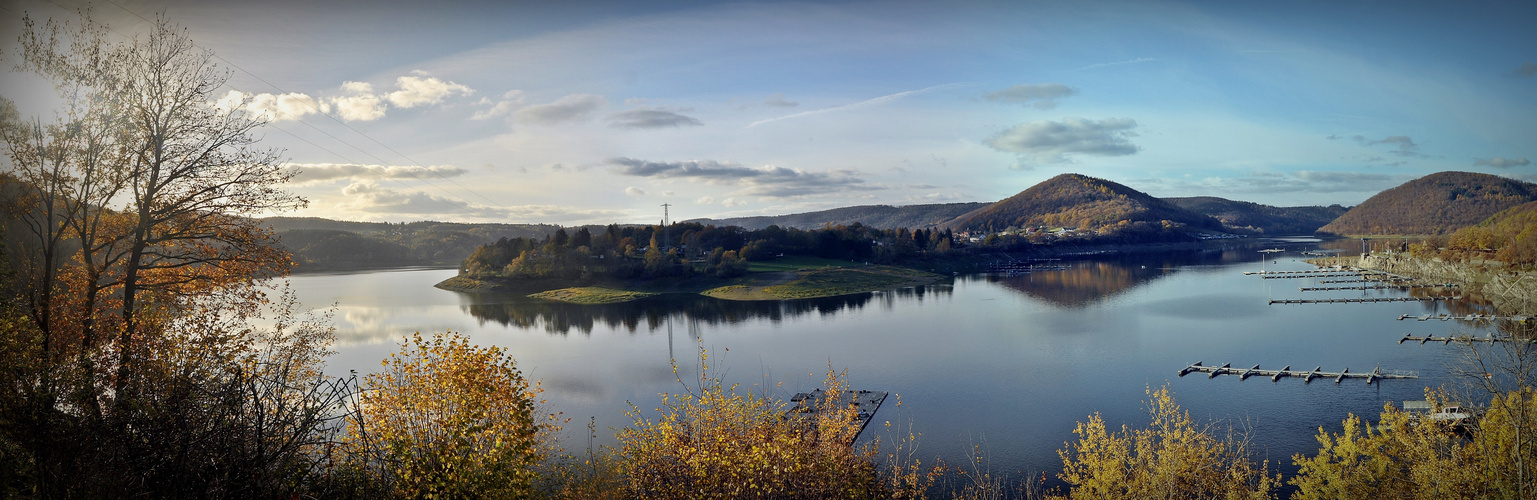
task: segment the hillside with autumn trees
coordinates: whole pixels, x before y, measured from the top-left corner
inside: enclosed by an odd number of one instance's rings
[[[1136,224],[1153,225],[1170,230],[1184,228],[1220,231],[1223,225],[1216,219],[1187,210],[1168,202],[1111,181],[1074,174],[1062,174],[1031,187],[1015,195],[947,222],[943,226],[959,231],[1001,231],[1009,228],[1046,227],[1070,227],[1086,230],[1112,229]]]
[[[1428,175],[1378,193],[1319,230],[1338,235],[1356,236],[1379,235],[1447,235],[1462,228],[1478,224],[1499,212],[1537,199],[1537,184],[1481,173],[1447,171]]]

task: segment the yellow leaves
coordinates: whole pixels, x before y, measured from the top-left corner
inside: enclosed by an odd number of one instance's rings
[[[1320,451],[1313,457],[1298,455],[1293,458],[1300,471],[1290,482],[1299,488],[1296,498],[1532,498],[1537,491],[1537,446],[1532,430],[1537,422],[1537,400],[1530,389],[1522,389],[1494,399],[1469,437],[1461,437],[1450,424],[1423,418],[1417,419],[1386,405],[1377,426],[1369,425],[1353,414],[1346,419],[1339,435],[1319,429]],[[1442,407],[1443,394],[1427,390],[1427,398],[1435,409]]]
[[[1079,441],[1058,452],[1065,466],[1059,477],[1072,486],[1071,498],[1204,498],[1215,497],[1238,498],[1269,498],[1279,477],[1272,478],[1266,475],[1267,462],[1256,466],[1248,460],[1248,452],[1242,440],[1216,435],[1211,427],[1198,426],[1177,405],[1166,387],[1156,390],[1148,389],[1151,427],[1135,430],[1123,426],[1120,432],[1109,432],[1100,414],[1091,415],[1088,422],[1080,422],[1073,431]]]
[[[878,486],[870,458],[874,450],[857,451],[848,445],[859,425],[854,411],[829,407],[812,421],[786,415],[786,405],[751,393],[744,394],[701,371],[701,383],[681,394],[664,394],[660,418],[649,419],[636,408],[629,412],[634,423],[619,432],[621,470],[627,478],[628,495],[646,498],[828,498],[869,497],[877,494]],[[829,372],[827,382],[829,395],[847,389],[841,375]]]
[[[450,332],[425,339],[417,332],[401,344],[401,350],[383,361],[384,372],[368,376],[362,396],[363,432],[355,440],[376,443],[381,450],[377,458],[386,473],[396,478],[397,493],[405,496],[488,497],[512,497],[526,495],[532,488],[536,465],[545,455],[549,436],[560,428],[553,422],[558,415],[536,416],[538,386],[531,387],[501,348],[470,345],[463,336]]]

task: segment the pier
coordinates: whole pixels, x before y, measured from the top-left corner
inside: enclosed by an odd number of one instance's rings
[[[853,440],[857,440],[887,397],[888,393],[884,391],[852,390],[846,390],[835,394],[839,400],[829,407],[838,409],[849,406],[857,406],[857,418],[859,422],[859,431],[855,433]],[[822,389],[818,388],[808,393],[797,393],[789,400],[794,404],[786,413],[786,418],[794,418],[815,419],[825,406],[820,403],[830,396]]]
[[[1329,272],[1325,273],[1297,274],[1277,274],[1265,273],[1262,276],[1263,279],[1289,279],[1312,278],[1339,277],[1360,277],[1366,275],[1358,272]]]
[[[1462,296],[1434,296],[1430,297],[1387,297],[1353,298],[1313,299],[1270,299],[1268,304],[1306,304],[1329,303],[1365,303],[1388,302],[1429,301],[1452,300],[1460,300]]]
[[[1414,280],[1411,278],[1393,277],[1381,277],[1383,278],[1369,279],[1337,280],[1320,280],[1319,283],[1328,284],[1361,283],[1398,283],[1412,281]]]
[[[1454,283],[1446,283],[1442,284],[1388,284],[1382,285],[1360,286],[1322,287],[1300,287],[1298,291],[1319,291],[1342,290],[1367,290],[1388,289],[1401,290],[1421,288],[1456,288],[1458,285]]]
[[[1397,319],[1401,321],[1407,319],[1415,319],[1422,322],[1434,319],[1445,321],[1453,320],[1472,321],[1486,320],[1484,321],[1507,320],[1518,322],[1526,322],[1535,318],[1522,315],[1508,316],[1477,314],[1471,314],[1464,316],[1459,315],[1437,314],[1428,314],[1417,315],[1401,314]]]
[[[1470,344],[1476,342],[1496,343],[1501,342],[1537,343],[1537,339],[1516,339],[1508,337],[1498,336],[1487,336],[1479,337],[1470,335],[1450,336],[1436,337],[1438,336],[1413,336],[1410,334],[1406,334],[1403,338],[1398,341],[1399,345],[1407,341],[1411,342],[1416,341],[1423,345],[1428,342],[1439,342],[1445,345],[1455,342]]]
[[[1192,373],[1207,373],[1209,379],[1222,375],[1239,375],[1241,381],[1254,376],[1269,377],[1274,383],[1285,377],[1301,378],[1306,385],[1316,378],[1333,378],[1337,385],[1347,378],[1366,379],[1367,385],[1387,379],[1412,379],[1419,377],[1414,373],[1395,370],[1385,371],[1378,367],[1369,372],[1349,372],[1348,367],[1339,372],[1322,372],[1320,366],[1310,370],[1292,370],[1290,364],[1281,370],[1267,369],[1260,369],[1258,363],[1249,368],[1232,368],[1228,362],[1220,366],[1207,366],[1198,361],[1179,371],[1180,378]]]

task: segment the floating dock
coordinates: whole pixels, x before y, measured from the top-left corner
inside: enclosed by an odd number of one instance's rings
[[[1362,283],[1398,283],[1412,281],[1414,280],[1412,278],[1390,277],[1381,277],[1383,278],[1365,279],[1339,280],[1320,280],[1319,283],[1326,284]]]
[[[859,422],[859,430],[852,439],[856,441],[885,400],[888,394],[884,391],[848,390],[836,394],[842,404],[835,404],[834,408],[840,408],[846,405],[858,407],[857,418]],[[808,393],[796,393],[790,400],[794,405],[786,412],[786,417],[813,418],[822,410],[823,405],[818,404],[830,396],[822,389],[818,388]]]
[[[1398,341],[1399,345],[1407,341],[1417,341],[1422,345],[1428,342],[1439,342],[1447,345],[1453,342],[1465,343],[1470,344],[1476,342],[1496,343],[1501,342],[1537,343],[1537,339],[1516,339],[1508,337],[1485,336],[1481,337],[1469,335],[1451,336],[1413,336],[1410,334],[1406,334],[1403,338]]]
[[[1485,320],[1489,321],[1500,320],[1508,320],[1518,322],[1526,322],[1535,318],[1522,315],[1509,316],[1489,315],[1482,314],[1456,315],[1443,314],[1425,314],[1416,316],[1406,314],[1400,315],[1397,319],[1401,321],[1407,319],[1415,319],[1418,321],[1426,321],[1434,319],[1438,319],[1444,321],[1455,320],[1472,321]]]
[[[1305,304],[1328,303],[1365,303],[1388,302],[1430,301],[1449,300],[1460,300],[1462,296],[1434,296],[1430,297],[1391,297],[1357,298],[1313,299],[1270,299],[1268,304]]]
[[[1266,272],[1262,277],[1264,279],[1290,279],[1313,278],[1342,277],[1360,277],[1365,275],[1357,272],[1340,272],[1316,273],[1275,275]]]
[[[1268,369],[1260,369],[1258,364],[1246,369],[1231,367],[1229,363],[1218,366],[1207,366],[1198,361],[1179,371],[1180,378],[1191,373],[1206,373],[1210,379],[1222,375],[1239,375],[1241,381],[1253,376],[1269,377],[1273,383],[1287,377],[1300,378],[1307,384],[1316,378],[1333,378],[1337,385],[1347,378],[1359,378],[1366,379],[1367,385],[1386,379],[1410,379],[1419,378],[1415,373],[1392,370],[1385,371],[1378,367],[1370,372],[1358,373],[1349,372],[1347,368],[1339,372],[1323,372],[1320,366],[1312,370],[1292,370],[1290,364],[1280,370]]]
[[[1459,286],[1454,283],[1444,283],[1442,284],[1385,284],[1365,286],[1316,287],[1300,287],[1298,291],[1320,291],[1343,290],[1401,290],[1421,288],[1454,288]]]

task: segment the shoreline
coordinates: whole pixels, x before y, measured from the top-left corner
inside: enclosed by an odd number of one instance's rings
[[[450,291],[470,293],[508,293],[521,294],[536,299],[587,305],[623,303],[663,294],[696,294],[723,300],[742,301],[770,301],[827,298],[938,283],[950,277],[919,270],[895,266],[871,265],[752,273],[738,278],[724,279],[709,277],[614,281],[579,280],[575,281],[493,279],[481,279],[455,276],[438,283],[433,287]]]
[[[1426,259],[1399,254],[1374,254],[1360,257],[1324,257],[1305,261],[1320,266],[1346,265],[1410,276],[1424,280],[1456,282],[1465,290],[1474,292],[1486,299],[1501,313],[1513,315],[1528,315],[1537,314],[1537,271],[1508,270],[1502,263],[1493,261],[1475,262],[1448,262],[1438,259]]]
[[[1293,238],[1298,236],[1270,236],[1181,242],[1164,242],[1136,244],[1046,247],[1019,252],[997,251],[955,251],[948,254],[937,254],[899,265],[851,265],[782,271],[758,271],[737,278],[723,279],[706,276],[636,280],[541,280],[496,278],[484,279],[455,276],[433,286],[440,289],[470,293],[516,293],[537,299],[580,304],[607,304],[627,302],[661,294],[677,293],[702,295],[723,300],[756,301],[813,299],[865,293],[938,283],[951,278],[948,273],[975,273],[1001,258],[1016,259],[1053,258],[1177,251],[1201,251],[1239,246],[1262,246],[1283,238]]]

